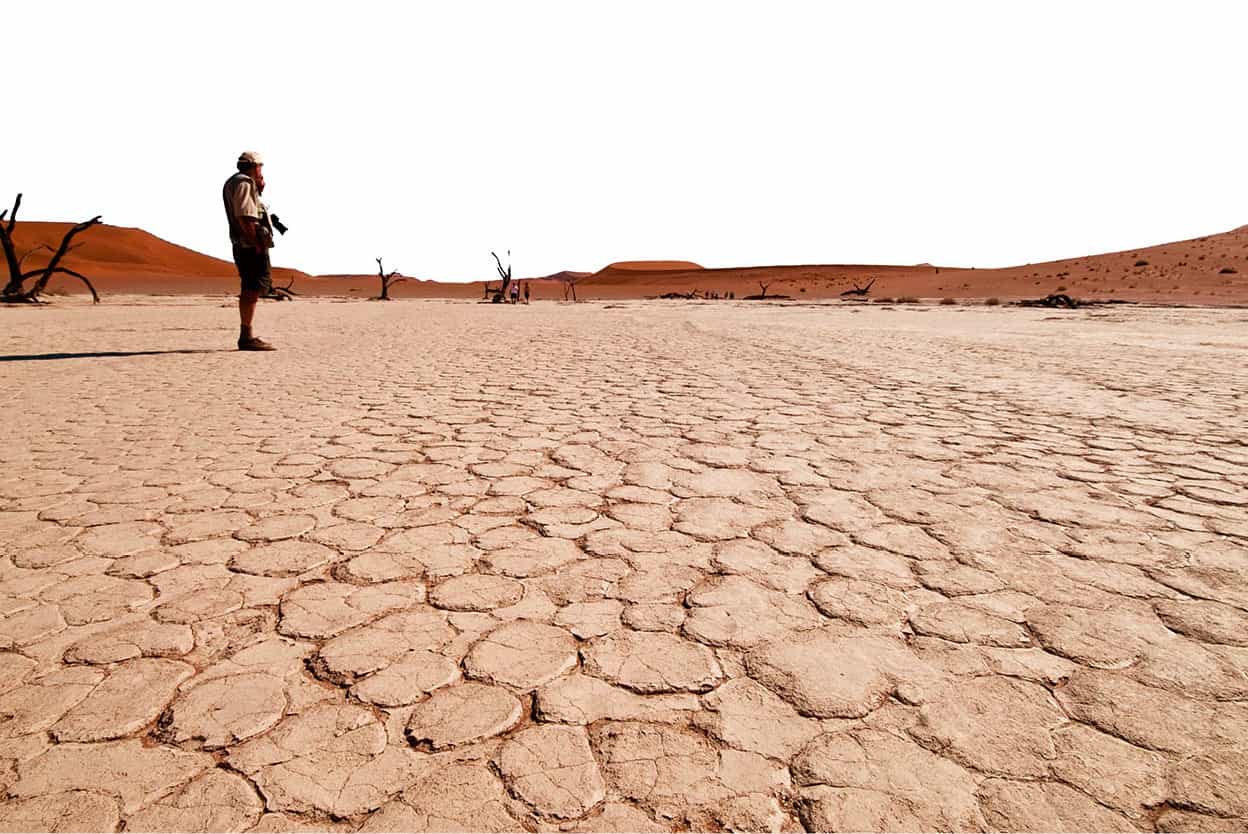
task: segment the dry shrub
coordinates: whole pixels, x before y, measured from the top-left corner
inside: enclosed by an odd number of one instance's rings
[[[872,300],[873,302],[879,304],[884,304],[893,303],[893,299],[890,297],[880,297]]]
[[[990,297],[985,302],[986,306],[998,306],[1001,304],[1001,300],[996,297]]]
[[[946,297],[941,299],[940,304],[946,306],[952,305],[956,305],[957,303],[956,299],[950,297]]]
[[[914,296],[905,296],[897,298],[897,303],[910,304],[916,304],[920,303],[919,298]]]

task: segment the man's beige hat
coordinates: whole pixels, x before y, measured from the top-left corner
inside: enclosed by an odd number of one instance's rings
[[[238,163],[242,164],[259,165],[263,165],[263,160],[260,154],[254,151],[245,151],[238,157]]]

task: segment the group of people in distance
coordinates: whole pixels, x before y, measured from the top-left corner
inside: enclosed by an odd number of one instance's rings
[[[515,304],[519,303],[521,294],[521,283],[523,283],[523,299],[525,304],[530,304],[530,288],[528,282],[512,281],[510,285],[510,303]]]

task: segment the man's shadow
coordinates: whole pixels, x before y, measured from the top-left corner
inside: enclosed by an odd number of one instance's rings
[[[18,355],[0,355],[0,362],[42,361],[68,359],[147,356],[175,354],[200,354],[237,352],[229,349],[179,349],[169,350],[123,351],[73,352]]]

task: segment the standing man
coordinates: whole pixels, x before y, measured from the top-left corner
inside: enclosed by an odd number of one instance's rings
[[[267,212],[259,200],[264,184],[262,169],[263,161],[258,153],[246,150],[237,160],[237,172],[227,180],[223,188],[223,196],[233,250],[233,258],[240,276],[239,310],[240,322],[239,350],[258,351],[276,350],[274,346],[255,336],[252,330],[252,322],[258,299],[271,290],[271,271],[269,251],[273,244],[272,232]]]

